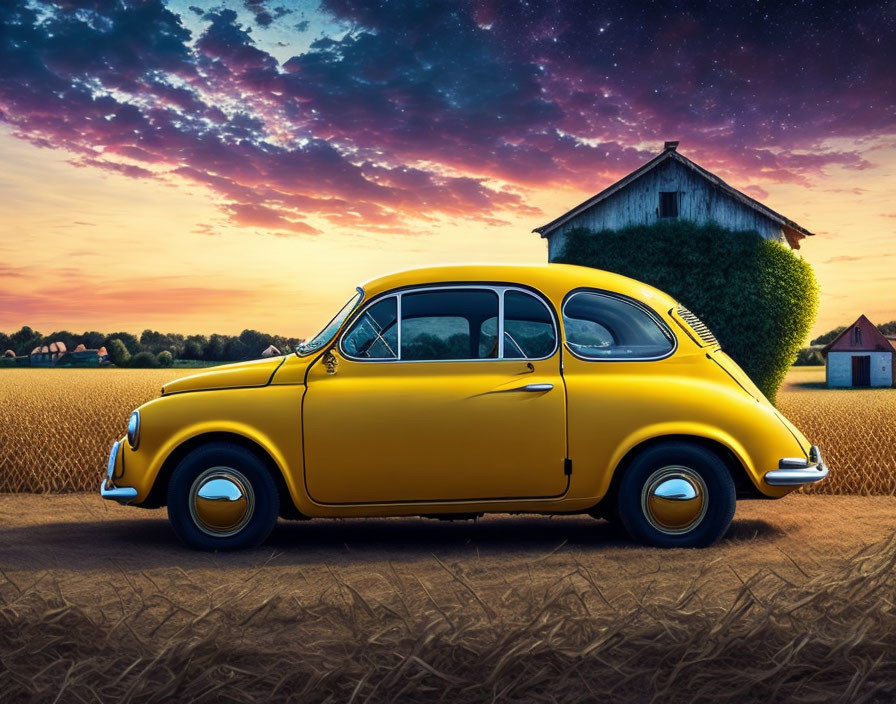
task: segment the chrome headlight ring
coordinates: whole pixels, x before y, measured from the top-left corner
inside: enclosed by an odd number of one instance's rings
[[[136,450],[139,443],[140,429],[140,414],[138,410],[134,410],[130,416],[128,421],[127,432],[127,438],[129,446],[132,450]]]

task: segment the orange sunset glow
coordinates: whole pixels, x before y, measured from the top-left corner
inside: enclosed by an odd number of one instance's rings
[[[641,14],[607,13],[608,45],[577,56],[556,46],[578,46],[578,22],[559,8],[527,19],[521,32],[531,43],[522,53],[496,4],[484,3],[421,27],[418,37],[437,36],[448,21],[453,36],[383,60],[376,43],[393,46],[402,18],[364,13],[349,3],[302,4],[303,22],[287,2],[280,17],[253,15],[240,3],[190,9],[177,3],[147,3],[141,10],[146,42],[115,33],[138,11],[116,6],[104,23],[61,6],[39,11],[27,2],[7,17],[6,71],[0,86],[0,329],[155,330],[186,333],[237,333],[247,327],[290,336],[311,335],[363,280],[391,270],[445,262],[544,262],[546,243],[530,231],[620,178],[661,150],[663,139],[681,139],[680,152],[817,235],[803,240],[800,254],[813,264],[821,287],[821,307],[812,335],[866,315],[876,323],[896,318],[896,133],[888,62],[864,55],[858,75],[847,71],[852,53],[840,54],[836,70],[817,56],[787,73],[779,70],[780,50],[758,25],[745,24],[741,48],[723,45],[692,26],[698,19],[683,14],[677,27],[692,42],[676,52],[677,78],[662,71],[666,48]],[[66,53],[79,34],[104,37],[107,55],[98,60],[89,47]],[[452,58],[462,51],[478,55],[492,73],[458,68]],[[657,66],[648,80],[619,48],[637,41],[642,66]],[[884,52],[865,32],[871,18],[861,14],[861,50]],[[704,53],[717,57],[726,70],[707,69]],[[625,26],[638,22],[642,33],[625,39]],[[799,61],[800,52],[791,44],[787,62]],[[433,134],[426,120],[442,126]]]

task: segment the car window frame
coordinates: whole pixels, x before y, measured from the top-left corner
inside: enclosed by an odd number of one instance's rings
[[[561,323],[565,318],[565,309],[571,299],[576,295],[583,293],[591,293],[618,300],[644,312],[649,318],[655,322],[663,333],[668,337],[672,344],[670,350],[662,355],[647,357],[588,357],[577,354],[567,340],[565,322],[563,326],[563,349],[577,359],[586,362],[609,362],[613,363],[628,362],[652,362],[667,359],[677,351],[679,344],[678,338],[672,329],[655,310],[635,298],[612,291],[588,287],[579,287],[570,291],[564,296],[560,309],[560,315]]]
[[[545,296],[535,289],[519,284],[488,283],[478,282],[453,282],[449,284],[429,284],[405,287],[387,291],[369,300],[363,307],[359,307],[346,324],[339,336],[338,347],[340,354],[345,358],[354,362],[396,364],[422,364],[468,362],[531,362],[551,359],[560,350],[561,338],[561,329],[559,317],[553,307]],[[498,299],[498,357],[420,360],[401,359],[401,347],[402,295],[447,290],[489,290],[496,294]],[[504,358],[504,293],[510,290],[531,295],[543,305],[549,313],[554,333],[554,346],[548,355],[540,357],[518,357]],[[349,355],[343,347],[343,340],[366,310],[377,303],[391,296],[397,297],[397,317],[398,333],[397,337],[398,357],[393,359],[383,358],[362,358]]]

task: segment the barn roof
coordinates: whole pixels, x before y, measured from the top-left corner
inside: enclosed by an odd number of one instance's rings
[[[879,351],[892,352],[896,351],[896,341],[887,338],[876,327],[863,313],[852,325],[848,326],[821,350],[825,356],[830,352],[862,352]],[[849,344],[847,336],[857,327],[861,329],[863,334],[861,344]]]
[[[674,161],[695,172],[715,187],[742,204],[752,209],[781,226],[788,241],[792,248],[799,249],[799,240],[806,236],[814,236],[814,234],[791,220],[731,186],[714,174],[677,152],[677,142],[668,142],[662,152],[631,173],[565,213],[552,221],[533,230],[543,237],[549,237],[553,231],[571,219],[621,190],[645,174],[669,160]]]

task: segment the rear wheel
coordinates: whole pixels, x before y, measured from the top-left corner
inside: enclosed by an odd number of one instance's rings
[[[269,535],[277,519],[279,504],[277,488],[266,465],[252,452],[241,446],[228,443],[211,443],[200,447],[188,454],[174,470],[168,488],[168,516],[175,533],[189,547],[207,550],[230,550],[254,547],[262,543]]]
[[[653,445],[637,456],[628,467],[620,482],[617,503],[620,518],[628,533],[640,543],[662,547],[703,547],[715,543],[727,530],[733,517],[736,503],[734,482],[724,462],[714,453],[699,445],[678,441]]]

